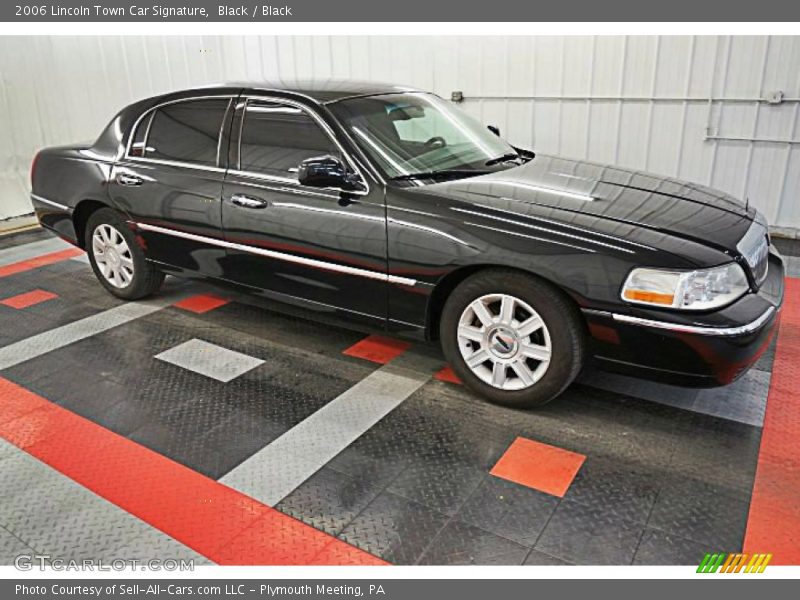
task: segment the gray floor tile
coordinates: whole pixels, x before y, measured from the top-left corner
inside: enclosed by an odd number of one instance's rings
[[[214,379],[224,382],[228,382],[263,364],[263,360],[209,343],[199,339],[192,339],[156,355],[155,358]]]
[[[16,558],[21,555],[32,555],[36,552],[4,528],[0,527],[0,566],[13,565]]]
[[[609,373],[590,370],[581,375],[579,382],[585,385],[686,410],[711,415],[760,427],[763,423],[770,378],[770,373],[754,369],[749,371],[738,380],[730,385],[717,388],[703,389],[686,388]]]
[[[141,532],[136,538],[125,543],[121,546],[113,549],[110,553],[116,558],[127,560],[148,561],[153,559],[162,561],[167,560],[191,560],[195,566],[214,565],[213,561],[201,555],[167,535],[154,529],[150,529]]]

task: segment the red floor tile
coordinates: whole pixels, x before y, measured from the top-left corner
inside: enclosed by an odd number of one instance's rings
[[[436,373],[434,374],[434,378],[441,381],[456,384],[460,384],[464,383],[460,379],[455,373],[450,366],[446,366]]]
[[[0,376],[0,436],[95,493],[212,560],[224,564],[387,564],[381,560],[324,532],[320,531],[71,412]]]
[[[185,310],[199,314],[205,313],[229,303],[229,300],[210,294],[199,294],[180,301],[174,304],[174,306]]]
[[[0,300],[0,304],[17,309],[23,309],[58,297],[56,294],[39,289]]]
[[[395,339],[376,335],[372,335],[355,344],[344,351],[343,354],[381,364],[385,364],[402,354],[411,347],[411,343]]]
[[[749,553],[773,553],[772,565],[800,565],[800,509],[797,504],[800,497],[800,403],[796,392],[800,383],[800,279],[787,278],[784,302],[767,404],[743,550]]]
[[[584,461],[586,457],[580,454],[524,438],[518,437],[490,471],[492,475],[559,497],[563,497]]]
[[[68,249],[39,256],[31,259],[10,264],[0,267],[0,278],[23,272],[72,258],[83,254],[83,250],[76,248],[70,248]]]

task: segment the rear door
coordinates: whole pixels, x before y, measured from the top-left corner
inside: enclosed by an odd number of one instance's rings
[[[222,239],[221,222],[221,194],[225,170],[223,166],[228,143],[221,141],[232,114],[233,96],[214,96],[173,101],[150,110],[139,119],[125,158],[114,166],[109,191],[113,202],[128,214],[137,225],[148,258],[183,270],[217,276],[223,276],[224,247],[211,242]]]
[[[385,322],[387,306],[387,271],[386,225],[383,190],[373,181],[368,181],[369,192],[357,196],[345,194],[337,190],[305,187],[297,182],[297,169],[303,159],[329,154],[337,156],[357,172],[359,168],[336,140],[330,127],[310,108],[290,100],[249,98],[241,101],[234,124],[230,168],[223,189],[222,217],[226,240],[234,246],[228,248],[230,272],[236,281],[288,297],[309,300],[322,310],[341,309],[347,316],[373,324]]]

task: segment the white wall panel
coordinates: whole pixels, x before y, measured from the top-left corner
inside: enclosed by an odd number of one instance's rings
[[[800,143],[800,107],[800,38],[775,36],[709,37],[678,36],[580,37],[362,37],[356,36],[310,37],[65,37],[4,37],[0,46],[0,219],[31,211],[24,193],[30,160],[38,147],[94,138],[118,108],[136,99],[165,91],[214,82],[284,78],[358,78],[403,83],[429,89],[447,98],[456,89],[466,96],[463,108],[486,123],[498,124],[512,142],[538,151],[613,163],[708,184],[747,198],[780,227],[800,229]],[[789,100],[776,106],[759,100],[780,89]]]

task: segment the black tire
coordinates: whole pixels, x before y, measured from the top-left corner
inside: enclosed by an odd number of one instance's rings
[[[103,208],[92,213],[88,220],[85,232],[85,247],[93,270],[97,278],[106,290],[115,296],[127,300],[135,300],[147,297],[158,291],[164,281],[165,275],[152,264],[147,261],[143,252],[130,228],[117,212],[110,208]],[[96,230],[103,225],[110,226],[122,236],[127,244],[132,262],[133,268],[133,275],[124,287],[116,287],[103,274],[97,263],[93,250],[93,236]]]
[[[576,377],[583,365],[585,342],[584,329],[579,311],[569,298],[549,284],[533,276],[517,271],[496,269],[479,272],[469,277],[456,287],[446,301],[440,322],[440,339],[444,354],[455,372],[467,386],[493,403],[516,408],[531,408],[541,406],[559,396]],[[460,351],[457,333],[462,314],[472,302],[489,294],[504,294],[513,296],[523,301],[538,313],[548,330],[551,349],[550,362],[540,379],[527,388],[516,390],[499,389],[479,378],[467,364]]]

